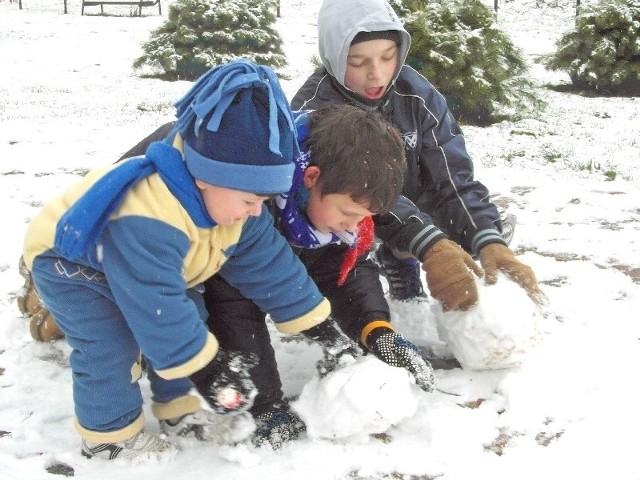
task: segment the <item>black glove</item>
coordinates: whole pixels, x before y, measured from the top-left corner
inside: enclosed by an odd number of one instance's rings
[[[358,345],[342,332],[334,321],[329,318],[317,325],[300,333],[321,346],[323,353],[323,359],[317,362],[316,367],[321,377],[323,377],[332,371],[341,364],[343,357],[348,356],[354,358],[360,356],[362,352]]]
[[[247,411],[253,404],[257,391],[248,371],[257,364],[258,358],[253,354],[247,354],[235,351],[228,351],[219,350],[217,354],[209,364],[189,377],[201,394],[216,413],[221,414],[239,413]]]
[[[426,392],[432,392],[435,388],[435,379],[434,372],[430,364],[421,354],[417,347],[402,336],[391,329],[384,327],[374,329],[367,337],[366,344],[368,348],[377,358],[391,366],[403,368],[407,370],[415,379],[417,385]]]

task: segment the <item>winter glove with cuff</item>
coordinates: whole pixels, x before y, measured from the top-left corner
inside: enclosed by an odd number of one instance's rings
[[[382,320],[374,320],[365,326],[361,333],[360,341],[373,354],[379,359],[390,366],[404,368],[413,376],[418,386],[426,392],[432,392],[435,388],[435,378],[433,370],[430,364],[421,354],[417,347],[395,331],[389,322]]]
[[[525,290],[527,294],[535,304],[541,305],[545,303],[546,297],[540,289],[533,270],[528,266],[520,262],[512,251],[506,246],[499,243],[493,243],[485,246],[479,251],[480,262],[484,270],[486,284],[491,285],[495,284],[497,280],[497,270],[501,270],[512,280]]]
[[[317,325],[300,333],[306,337],[321,346],[323,353],[323,358],[317,362],[316,367],[322,378],[342,364],[343,361],[349,358],[355,358],[362,355],[362,351],[355,342],[350,339],[347,335],[343,333],[332,319],[328,319]]]
[[[465,311],[478,303],[478,293],[476,284],[472,273],[479,277],[483,277],[483,271],[470,255],[463,250],[459,245],[449,239],[442,239],[437,242],[427,251],[422,264],[422,268],[426,273],[426,281],[431,294],[435,299],[441,302],[445,312],[454,310]]]
[[[249,370],[257,364],[258,358],[253,354],[247,354],[240,352],[219,350],[213,360],[205,367],[189,377],[195,385],[197,389],[211,407],[215,413],[222,415],[241,413],[246,411],[252,406],[257,390],[250,377]]]

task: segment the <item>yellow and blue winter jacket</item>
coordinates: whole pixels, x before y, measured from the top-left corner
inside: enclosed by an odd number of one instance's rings
[[[109,217],[94,244],[76,258],[66,258],[81,266],[87,266],[103,274],[118,307],[126,319],[144,355],[149,359],[160,376],[167,379],[185,377],[205,366],[217,353],[217,342],[203,323],[194,303],[188,299],[186,292],[218,272],[232,285],[271,316],[282,333],[298,333],[324,321],[330,313],[329,302],[323,297],[288,243],[274,227],[272,217],[264,206],[261,215],[227,226],[216,225],[207,213],[202,202],[184,201],[183,189],[196,189],[195,184],[178,187],[158,172],[153,172],[130,187]],[[30,223],[24,245],[24,259],[30,270],[37,256],[65,259],[56,241],[61,218],[106,174],[127,162],[121,162],[113,166],[93,171],[61,195],[50,201]],[[180,149],[157,141],[148,148],[145,159],[169,159],[183,165]],[[81,213],[88,216],[98,214],[89,210]]]

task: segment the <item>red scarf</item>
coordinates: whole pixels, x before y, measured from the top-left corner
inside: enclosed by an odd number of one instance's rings
[[[342,286],[344,284],[349,273],[354,267],[358,257],[367,251],[373,243],[374,233],[374,223],[371,216],[367,216],[357,224],[357,238],[355,243],[347,252],[340,268],[340,275],[337,282],[338,286]]]

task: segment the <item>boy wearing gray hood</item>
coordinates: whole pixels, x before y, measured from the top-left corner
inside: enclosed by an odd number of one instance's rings
[[[377,255],[389,284],[391,297],[397,300],[405,300],[424,296],[419,271],[420,263],[426,274],[426,281],[431,295],[442,303],[444,310],[467,310],[478,302],[478,294],[473,275],[484,276],[487,284],[496,283],[498,270],[502,271],[523,288],[535,302],[542,303],[544,298],[532,269],[518,260],[508,246],[513,225],[504,224],[495,205],[490,201],[488,188],[474,178],[473,162],[466,150],[464,138],[443,97],[426,78],[405,63],[412,39],[391,7],[385,0],[324,0],[318,15],[318,41],[320,57],[323,65],[310,76],[291,101],[292,109],[316,109],[332,104],[350,103],[364,109],[377,110],[401,132],[404,142],[408,168],[402,194],[416,204],[421,212],[399,221],[421,223],[413,238],[400,248],[393,249],[383,245],[378,250]],[[478,267],[470,255],[479,256],[482,269]]]

